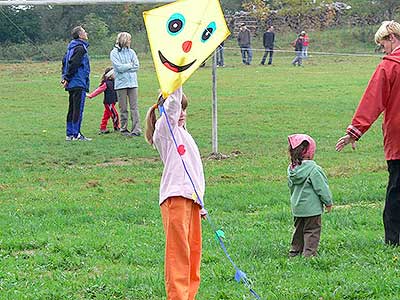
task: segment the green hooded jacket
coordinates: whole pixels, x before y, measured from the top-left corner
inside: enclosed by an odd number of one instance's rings
[[[304,160],[301,165],[295,167],[294,169],[288,168],[288,184],[291,196],[291,208],[294,217],[307,217],[319,215],[323,214],[323,205],[328,206],[332,206],[332,195],[328,183],[327,178],[321,167],[316,164],[314,160]]]

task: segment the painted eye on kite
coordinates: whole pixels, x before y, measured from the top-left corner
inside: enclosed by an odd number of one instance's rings
[[[211,22],[203,32],[201,38],[201,42],[203,42],[203,43],[207,41],[215,31],[216,29],[216,24],[215,22]]]
[[[184,16],[178,13],[174,13],[169,19],[167,23],[167,30],[169,34],[173,35],[177,35],[183,28],[185,24],[185,20]]]

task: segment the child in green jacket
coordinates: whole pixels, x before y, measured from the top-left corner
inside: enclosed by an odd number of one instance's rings
[[[300,255],[307,257],[316,255],[320,239],[321,229],[321,216],[323,212],[323,207],[326,207],[327,212],[330,212],[332,207],[332,196],[326,176],[321,167],[317,165],[313,159],[316,147],[315,141],[309,136],[305,134],[296,134],[288,136],[289,151],[291,162],[288,168],[288,184],[291,196],[291,207],[294,218],[294,230],[289,257]]]

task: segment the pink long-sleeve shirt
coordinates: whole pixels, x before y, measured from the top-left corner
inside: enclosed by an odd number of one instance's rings
[[[163,162],[164,166],[160,187],[159,204],[161,205],[168,197],[177,196],[181,196],[194,201],[198,202],[195,196],[192,184],[183,166],[180,155],[178,152],[168,127],[165,114],[164,114],[156,121],[155,130],[153,136],[153,142],[158,151]],[[178,145],[183,145],[185,151],[182,157],[200,198],[204,206],[204,200],[205,182],[202,162],[199,150],[193,138],[183,126],[178,126],[178,122],[182,108],[181,102],[182,96],[182,88],[180,87],[165,100],[164,107],[173,132]]]
[[[90,93],[86,96],[91,99],[95,97],[103,92],[107,89],[107,86],[105,82],[104,82],[91,93]]]

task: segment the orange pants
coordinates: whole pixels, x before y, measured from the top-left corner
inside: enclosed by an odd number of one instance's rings
[[[202,243],[201,232],[201,225],[200,206],[192,200],[181,197],[170,197],[161,204],[161,212],[166,239],[165,250],[165,280],[167,300],[194,300],[200,284],[200,267]]]

